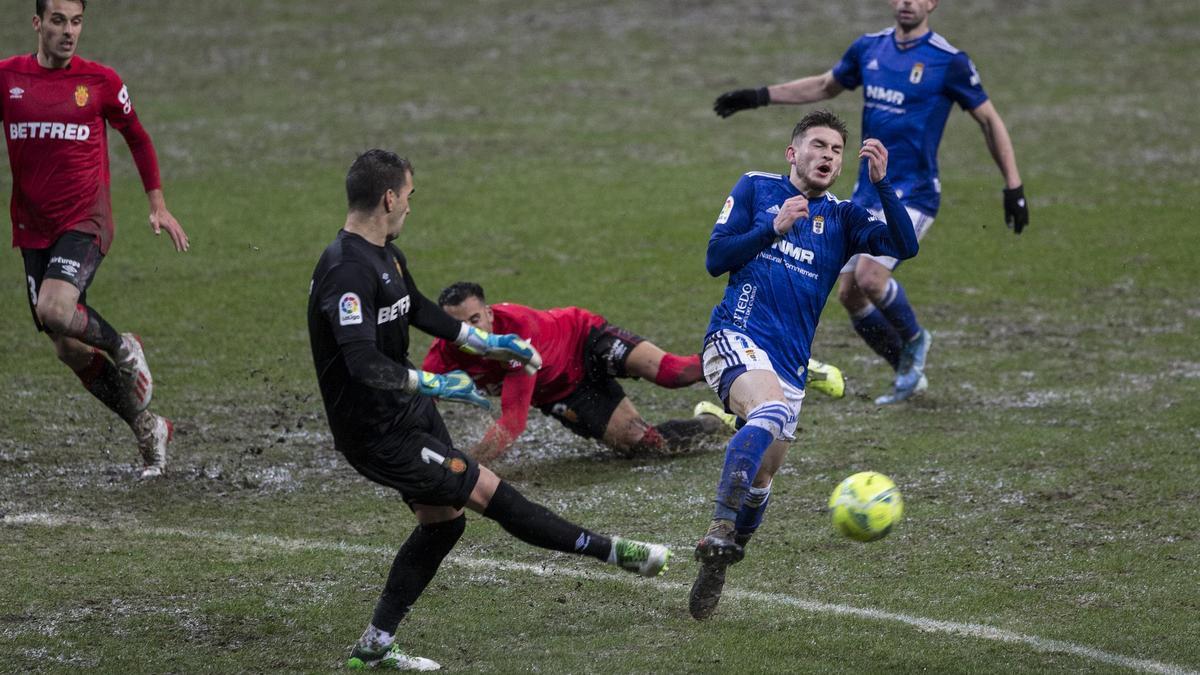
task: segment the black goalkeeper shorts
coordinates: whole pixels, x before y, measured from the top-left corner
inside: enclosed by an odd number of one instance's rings
[[[372,448],[343,451],[350,464],[361,474],[374,482],[397,490],[411,509],[416,504],[435,506],[449,506],[460,509],[466,505],[479,477],[480,467],[474,459],[454,448],[440,415],[434,411],[423,420],[424,424],[390,433]]]

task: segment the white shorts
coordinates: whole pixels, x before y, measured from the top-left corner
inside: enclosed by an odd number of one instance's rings
[[[779,378],[766,352],[760,348],[747,336],[735,331],[724,329],[714,333],[706,340],[702,358],[705,379],[729,412],[728,399],[730,387],[737,377],[748,370],[764,370],[775,374],[791,412],[789,420],[782,431],[785,440],[794,440],[797,425],[805,391]]]
[[[913,224],[918,241],[923,238],[934,222],[934,217],[911,207],[905,208]],[[894,270],[898,263],[898,259],[890,256],[874,256],[867,254],[854,254],[841,269],[839,273],[846,273],[854,271],[860,257],[864,256],[876,262],[889,270]],[[881,210],[868,210],[876,219],[886,222],[886,218]]]

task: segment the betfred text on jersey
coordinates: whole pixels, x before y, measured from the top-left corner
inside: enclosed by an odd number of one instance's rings
[[[405,295],[390,306],[381,308],[378,313],[377,326],[399,318],[407,313],[410,308],[410,295]]]
[[[87,141],[90,137],[90,127],[86,124],[71,124],[56,122],[22,122],[9,124],[9,140],[37,139],[55,139],[79,141]]]

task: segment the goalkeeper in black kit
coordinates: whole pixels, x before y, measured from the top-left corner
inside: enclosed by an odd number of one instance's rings
[[[352,650],[348,666],[424,670],[440,668],[433,660],[404,653],[395,638],[397,628],[465,530],[464,507],[493,520],[521,541],[550,550],[586,555],[650,578],[665,572],[672,553],[664,546],[597,534],[572,523],[522,496],[517,490],[454,446],[431,397],[489,406],[466,372],[456,371],[440,375],[420,371],[409,361],[409,326],[454,343],[465,352],[505,361],[516,360],[535,373],[542,360],[535,349],[517,335],[492,335],[452,318],[417,289],[403,254],[392,243],[404,225],[413,191],[413,168],[408,161],[391,152],[375,149],[358,156],[346,176],[348,211],[345,225],[321,256],[313,275],[308,308],[308,327],[319,384],[336,447],[357,471],[374,482],[396,489],[416,516],[417,525],[397,553],[370,624]]]

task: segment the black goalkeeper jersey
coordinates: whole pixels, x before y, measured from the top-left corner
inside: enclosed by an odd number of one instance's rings
[[[389,435],[424,426],[422,419],[439,414],[429,397],[403,391],[405,369],[414,368],[408,357],[410,324],[434,336],[454,341],[462,324],[420,293],[410,275],[404,255],[393,245],[376,246],[360,236],[342,230],[323,253],[313,273],[308,308],[308,329],[318,381],[336,447],[343,452],[368,450],[381,444]]]

